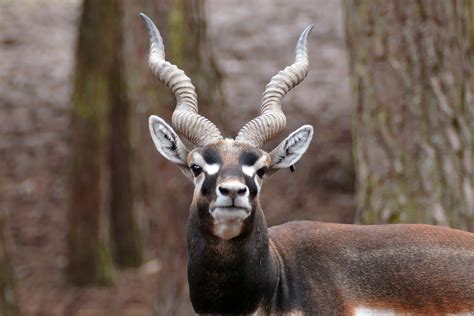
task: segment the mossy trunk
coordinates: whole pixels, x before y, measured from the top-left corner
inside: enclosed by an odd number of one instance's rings
[[[108,194],[107,181],[108,181],[107,162],[108,114],[111,99],[109,94],[110,80],[110,69],[114,66],[110,57],[115,49],[114,36],[115,17],[108,13],[110,4],[109,0],[102,1],[84,0],[79,29],[79,34],[76,51],[76,61],[74,79],[74,89],[72,99],[73,107],[71,123],[72,142],[71,147],[71,165],[69,189],[69,213],[68,256],[67,277],[73,284],[80,285],[99,284],[104,285],[112,283],[113,266],[110,259],[110,251],[107,245],[106,211]]]
[[[123,4],[121,0],[109,1],[108,14],[114,18],[114,29],[112,34],[114,47],[110,57],[112,66],[109,73],[110,89],[110,110],[109,114],[110,130],[109,144],[110,148],[109,156],[110,168],[110,216],[113,257],[119,267],[136,267],[141,265],[143,261],[143,248],[140,231],[134,211],[134,197],[131,178],[131,164],[132,152],[130,140],[130,122],[131,116],[124,57],[124,32],[123,28],[124,20]]]
[[[73,129],[71,193],[71,218],[69,274],[74,283],[82,284],[99,283],[110,283],[112,269],[106,224],[110,224],[110,232],[113,260],[121,267],[140,266],[143,260],[143,247],[139,228],[134,213],[134,192],[132,186],[131,162],[132,152],[130,141],[130,111],[124,53],[124,16],[122,0],[89,1],[85,0],[79,30],[75,79],[73,122]],[[87,272],[80,271],[84,261],[88,261]],[[81,280],[87,275],[88,280]]]
[[[346,31],[355,104],[353,132],[359,209],[356,221],[364,223],[383,223],[416,222],[445,225],[473,231],[474,227],[474,83],[472,75],[474,67],[474,9],[472,1],[366,1],[346,0],[344,4],[346,12]]]

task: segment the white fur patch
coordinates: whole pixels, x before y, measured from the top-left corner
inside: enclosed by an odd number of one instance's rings
[[[243,221],[250,215],[250,212],[244,209],[236,208],[217,208],[210,212],[214,220],[214,228],[213,233],[218,237],[224,240],[229,240],[241,234]]]
[[[256,172],[256,170],[254,166],[243,165],[242,168],[243,173],[248,176],[251,177],[253,177]]]
[[[210,164],[206,163],[206,162],[200,153],[196,152],[195,151],[192,155],[193,159],[197,165],[198,165],[202,168],[204,172],[210,175],[214,175],[215,174],[220,170],[220,166],[218,163]]]
[[[253,166],[243,165],[242,168],[243,173],[248,176],[252,178],[255,183],[257,187],[257,191],[260,192],[261,188],[261,179],[257,179],[256,172],[259,169],[257,169]]]
[[[250,177],[252,177],[256,174],[257,170],[265,166],[265,162],[266,162],[267,158],[266,156],[262,156],[252,165],[244,165],[242,166],[242,170],[244,174]]]
[[[262,156],[252,165],[243,165],[242,168],[243,173],[253,179],[257,187],[258,192],[260,192],[262,183],[262,179],[257,176],[256,173],[260,168],[264,167],[266,162],[267,158],[266,156]]]
[[[413,315],[410,313],[403,312],[399,312],[392,310],[387,309],[371,308],[373,307],[359,306],[361,307],[357,307],[354,311],[354,315],[359,316],[382,316],[380,315],[386,316],[407,315]],[[467,313],[452,314],[448,314],[446,315],[455,316],[473,316],[474,312],[465,312]]]
[[[396,312],[392,310],[385,309],[381,309],[363,306],[359,306],[361,307],[357,307],[354,311],[354,315],[359,316],[381,316],[379,315],[389,316],[404,315],[403,313],[399,314]]]
[[[260,192],[261,190],[262,183],[262,179],[258,178],[259,177],[254,177],[254,181],[257,187],[257,191]]]
[[[203,167],[204,170],[207,174],[212,175],[216,174],[220,169],[220,165],[216,163],[214,164],[209,164],[205,163]]]

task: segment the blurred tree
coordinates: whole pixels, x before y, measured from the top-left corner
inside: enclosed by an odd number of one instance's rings
[[[129,108],[126,86],[122,48],[122,4],[120,0],[108,0],[100,1],[84,0],[77,47],[73,97],[71,165],[69,209],[70,213],[68,276],[73,283],[83,285],[95,283],[107,284],[112,281],[112,265],[109,249],[106,242],[106,210],[110,209],[110,221],[115,261],[122,266],[135,266],[141,264],[142,260],[141,244],[139,240],[139,232],[133,217],[133,198],[130,177]]]
[[[140,231],[134,212],[134,197],[131,179],[131,159],[132,153],[130,141],[130,122],[131,116],[126,75],[124,52],[124,16],[122,0],[109,0],[105,2],[108,8],[107,12],[113,21],[109,35],[112,40],[114,48],[110,52],[110,66],[108,74],[110,100],[109,105],[110,135],[109,142],[110,150],[109,154],[110,164],[110,217],[112,238],[113,254],[116,263],[122,267],[135,267],[141,265],[143,261],[143,249]]]
[[[423,222],[451,226],[474,231],[474,82],[472,77],[474,62],[474,1],[370,1],[348,0],[344,3],[346,14],[346,33],[350,60],[352,83],[356,105],[353,129],[354,141],[354,153],[357,171],[359,212],[356,220],[365,223]]]
[[[11,265],[9,251],[9,241],[6,230],[5,221],[6,216],[4,210],[0,208],[0,315],[11,316],[16,316],[20,315],[17,302],[17,297],[15,289],[14,271]]]
[[[73,108],[71,123],[72,138],[71,153],[71,169],[69,189],[69,212],[68,257],[67,276],[74,284],[83,285],[98,283],[103,285],[108,284],[112,281],[112,264],[110,256],[110,251],[106,242],[105,209],[106,201],[105,196],[107,192],[106,148],[108,132],[107,116],[110,99],[109,91],[110,87],[111,54],[115,48],[114,37],[114,16],[108,14],[110,1],[104,1],[84,0],[79,26],[79,32],[76,50],[76,61],[74,77],[74,89],[72,97]]]

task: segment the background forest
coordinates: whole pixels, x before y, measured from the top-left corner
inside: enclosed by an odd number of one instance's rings
[[[193,187],[177,168],[157,154],[148,133],[147,117],[155,113],[169,120],[176,101],[166,87],[153,78],[147,66],[148,38],[138,12],[144,12],[155,21],[165,40],[167,59],[186,71],[197,88],[200,112],[215,122],[225,135],[233,137],[240,127],[258,113],[261,93],[271,76],[291,62],[297,37],[307,24],[317,25],[309,38],[310,72],[305,81],[287,96],[282,104],[288,119],[286,134],[303,124],[312,124],[316,130],[312,145],[293,173],[282,171],[266,182],[261,202],[269,225],[301,219],[364,224],[412,222],[446,225],[474,232],[474,6],[473,1],[385,1],[261,0],[257,1],[219,0],[0,0],[0,315],[191,315],[186,276],[185,226]],[[282,139],[277,137],[264,148],[273,148]]]

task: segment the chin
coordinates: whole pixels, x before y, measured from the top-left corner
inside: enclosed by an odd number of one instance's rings
[[[232,207],[217,207],[210,211],[213,221],[213,234],[217,237],[223,240],[229,240],[234,238],[240,235],[242,231],[245,219],[249,217],[251,213],[250,211],[244,208]]]

